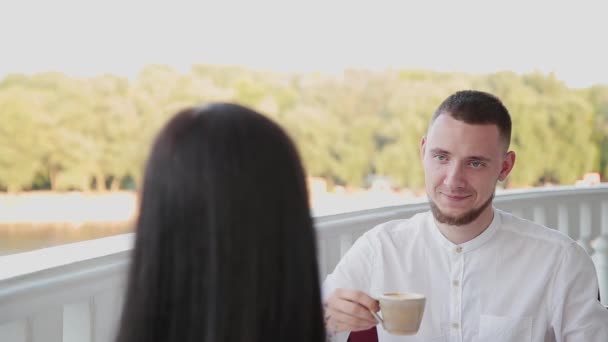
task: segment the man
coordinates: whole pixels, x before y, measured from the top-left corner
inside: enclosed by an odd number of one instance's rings
[[[494,208],[492,202],[497,181],[505,180],[514,166],[516,155],[510,150],[511,120],[508,111],[498,98],[490,94],[478,91],[460,91],[447,98],[435,112],[426,136],[421,140],[421,156],[424,167],[426,188],[431,210],[408,219],[386,222],[369,231],[356,241],[324,283],[326,324],[329,331],[340,332],[335,339],[344,341],[349,332],[368,329],[377,324],[369,311],[379,311],[378,303],[374,298],[383,293],[403,291],[421,293],[428,297],[420,331],[412,337],[392,336],[378,326],[379,341],[502,341],[525,342],[565,341],[608,342],[608,311],[597,301],[598,281],[591,258],[570,238],[556,231],[519,218]]]

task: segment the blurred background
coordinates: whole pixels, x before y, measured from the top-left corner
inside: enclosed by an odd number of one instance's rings
[[[151,139],[166,120],[179,109],[212,101],[235,101],[257,109],[280,123],[297,143],[306,165],[315,216],[424,200],[424,179],[419,157],[419,143],[435,107],[454,91],[472,88],[496,93],[508,106],[514,121],[512,147],[518,154],[517,166],[499,190],[559,185],[592,186],[608,179],[608,80],[605,5],[600,1],[459,1],[195,1],[22,1],[3,4],[0,14],[0,255],[123,233],[131,231],[137,205],[137,192]]]

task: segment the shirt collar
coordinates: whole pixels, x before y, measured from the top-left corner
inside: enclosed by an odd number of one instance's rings
[[[428,211],[427,220],[428,226],[432,233],[433,238],[444,248],[450,250],[457,250],[465,253],[473,250],[481,246],[491,239],[500,227],[501,223],[501,218],[499,212],[493,207],[493,219],[489,226],[479,235],[473,239],[464,243],[457,245],[448,240],[440,231],[435,222],[432,212]]]

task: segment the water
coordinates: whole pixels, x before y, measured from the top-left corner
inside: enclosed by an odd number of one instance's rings
[[[132,232],[132,223],[124,222],[122,223],[85,223],[81,225],[65,224],[32,223],[6,224],[0,224],[0,256],[28,251],[75,242],[94,239]]]
[[[94,239],[131,232],[135,215],[136,199],[135,193],[127,192],[96,194],[68,193],[64,194],[46,193],[42,192],[13,195],[0,194],[0,223],[0,242],[0,256],[81,241]],[[315,217],[373,208],[411,203],[422,199],[410,194],[400,194],[368,191],[353,193],[325,193],[314,197],[314,207],[312,212]],[[22,223],[5,223],[7,222],[24,222]]]

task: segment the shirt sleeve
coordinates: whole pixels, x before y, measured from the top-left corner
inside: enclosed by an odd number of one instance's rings
[[[566,251],[557,271],[555,279],[555,286],[556,290],[552,299],[554,316],[552,321],[557,342],[573,342],[577,341],[596,342],[608,342],[608,311],[598,300],[598,279],[593,263],[587,253],[573,241]]]
[[[355,289],[369,294],[371,285],[374,259],[376,252],[374,248],[373,237],[377,229],[373,229],[357,239],[353,245],[341,259],[332,273],[328,275],[323,284],[323,297],[327,298],[335,289],[340,288]]]
[[[375,252],[372,240],[372,234],[374,234],[375,229],[366,233],[358,239],[342,258],[332,273],[328,275],[323,284],[323,299],[327,298],[335,289],[340,288],[355,289],[369,294],[370,290]],[[346,342],[350,332],[343,332],[332,336],[327,340],[331,342]]]

